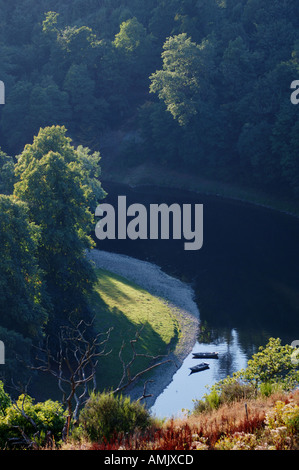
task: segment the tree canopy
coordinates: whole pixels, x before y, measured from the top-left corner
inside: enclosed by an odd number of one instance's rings
[[[75,320],[87,314],[87,306],[86,297],[91,291],[93,284],[94,276],[92,267],[85,257],[85,251],[93,246],[93,242],[89,234],[92,230],[94,219],[91,211],[104,195],[100,183],[96,178],[99,172],[98,166],[99,154],[90,155],[89,150],[81,147],[77,151],[71,145],[70,139],[65,136],[66,128],[54,127],[41,130],[34,140],[33,144],[26,146],[23,153],[19,156],[15,169],[17,180],[14,189],[14,195],[28,205],[30,219],[40,227],[40,239],[38,247],[38,254],[39,264],[45,274],[45,279],[53,307],[55,325],[59,317],[60,322],[66,321],[71,317]]]
[[[7,94],[6,105],[0,109],[1,149],[8,155],[19,154],[41,127],[64,125],[74,140],[93,150],[98,150],[111,131],[138,133],[142,141],[138,140],[121,154],[123,161],[140,162],[140,157],[190,173],[196,172],[221,181],[238,183],[297,198],[299,193],[296,132],[298,119],[297,109],[290,101],[290,85],[298,76],[298,19],[296,1],[246,0],[238,1],[200,0],[196,2],[185,0],[156,0],[146,1],[128,0],[103,2],[77,0],[73,2],[17,0],[8,6],[1,1],[0,79],[5,82]]]

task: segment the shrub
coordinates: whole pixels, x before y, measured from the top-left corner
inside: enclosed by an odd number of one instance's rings
[[[267,413],[266,418],[266,423],[269,429],[276,429],[285,426],[290,433],[294,434],[299,433],[299,406],[293,402],[287,403],[282,402],[284,401],[277,401],[275,405],[272,410]]]
[[[121,396],[117,396],[107,393],[93,393],[84,408],[81,412],[79,418],[79,429],[72,435],[76,438],[85,438],[89,439],[93,442],[100,442],[104,440],[109,441],[114,434],[127,433],[133,433],[135,429],[144,430],[151,425],[152,421],[149,413],[140,402],[131,402],[130,398]]]
[[[218,409],[220,405],[220,398],[217,392],[215,391],[210,392],[212,393],[206,394],[205,393],[203,400],[195,400],[194,403],[194,408],[193,413],[195,414],[199,414],[203,412],[207,412]]]
[[[42,446],[46,441],[46,435],[49,431],[57,444],[59,442],[66,417],[62,405],[51,400],[41,403],[34,403],[34,400],[29,396],[21,395],[18,399],[15,405],[11,404],[5,409],[5,413],[0,418],[0,447],[4,448],[11,439],[22,438],[22,433]]]
[[[226,436],[221,438],[215,445],[215,450],[255,450],[257,443],[256,435],[242,432],[237,432],[230,436]]]
[[[193,413],[197,414],[201,413],[205,411],[209,411],[218,409],[222,404],[235,402],[239,401],[243,399],[247,399],[252,398],[255,394],[255,390],[253,386],[249,384],[243,384],[235,380],[218,382],[218,386],[211,387],[211,393],[204,395],[203,400],[195,400],[195,403]]]
[[[220,397],[221,403],[230,403],[243,400],[244,399],[248,399],[253,398],[255,394],[255,390],[253,386],[249,384],[244,384],[238,381],[231,381],[233,382],[224,383],[220,390]]]
[[[266,425],[266,431],[268,435],[268,440],[274,449],[283,450],[298,448],[299,420],[299,406],[293,402],[286,403],[279,400],[271,410],[266,415],[265,423]]]
[[[262,384],[272,384],[279,385],[282,389],[291,390],[297,385],[299,378],[299,373],[296,364],[293,364],[292,359],[292,355],[294,351],[293,347],[289,345],[282,345],[280,338],[270,338],[268,344],[264,347],[260,347],[257,353],[253,355],[249,361],[245,370],[239,373],[241,379],[248,383],[254,384],[258,390]]]

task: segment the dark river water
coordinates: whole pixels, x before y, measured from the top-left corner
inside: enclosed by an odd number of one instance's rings
[[[193,409],[193,399],[200,399],[207,391],[206,387],[244,367],[258,347],[267,343],[270,337],[279,337],[285,345],[299,338],[299,220],[290,216],[258,206],[221,198],[179,191],[149,187],[132,189],[125,186],[105,183],[104,188],[109,193],[105,201],[117,207],[117,196],[127,196],[127,206],[136,202],[149,208],[149,204],[204,204],[204,244],[200,251],[184,251],[184,240],[105,240],[97,243],[98,249],[124,254],[157,264],[164,271],[192,285],[200,314],[200,330],[194,351],[218,350],[220,354],[219,359],[210,361],[210,369],[188,377],[189,369],[195,362],[190,355],[175,376],[172,383],[156,401],[153,410],[157,415],[171,416],[183,408]]]

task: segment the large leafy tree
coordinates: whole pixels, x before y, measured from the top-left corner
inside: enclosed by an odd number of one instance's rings
[[[45,273],[45,278],[53,309],[50,325],[55,325],[66,322],[70,318],[74,321],[88,315],[88,295],[91,291],[94,279],[93,269],[85,257],[85,250],[94,246],[89,234],[92,228],[93,220],[93,215],[90,209],[92,204],[96,203],[95,196],[102,197],[104,193],[96,178],[97,173],[95,167],[99,158],[96,153],[92,159],[87,150],[81,147],[76,151],[65,134],[66,129],[58,127],[42,129],[32,145],[28,145],[19,157],[16,166],[16,174],[18,179],[14,191],[14,195],[28,204],[30,217],[41,229],[41,236],[38,249],[39,263]]]

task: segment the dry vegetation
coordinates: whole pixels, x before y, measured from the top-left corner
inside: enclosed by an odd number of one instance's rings
[[[281,393],[275,393],[268,397],[239,401],[232,404],[224,404],[215,410],[190,416],[184,419],[168,421],[144,433],[137,433],[128,439],[118,435],[108,443],[90,443],[86,442],[78,444],[69,443],[62,448],[66,450],[74,449],[93,450],[237,450],[241,449],[248,450],[299,450],[299,390],[289,394]]]

